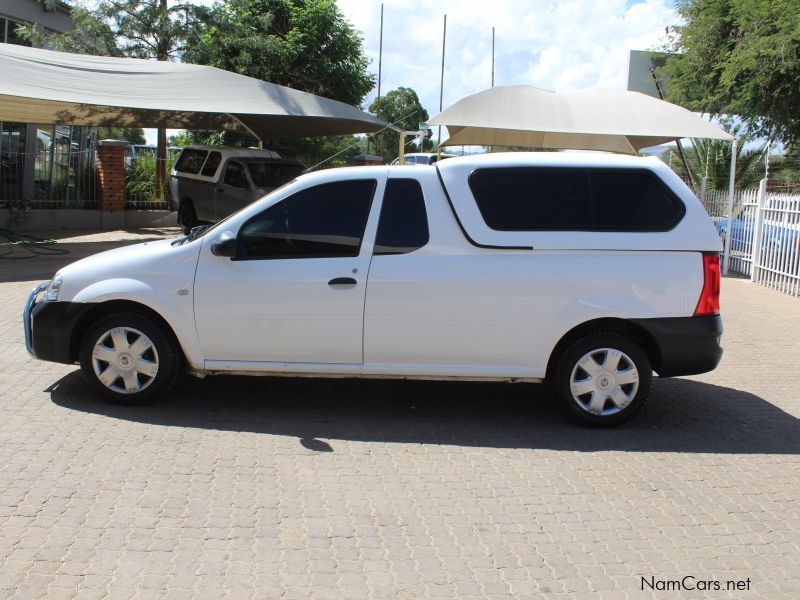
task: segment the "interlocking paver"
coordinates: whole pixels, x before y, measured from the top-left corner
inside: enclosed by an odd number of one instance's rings
[[[91,394],[74,367],[37,362],[25,354],[19,316],[26,292],[65,262],[63,258],[40,257],[29,261],[0,261],[0,400],[0,596],[14,598],[427,598],[650,597],[659,594],[642,588],[641,577],[752,580],[744,597],[795,598],[800,590],[800,329],[800,302],[735,278],[722,282],[726,355],[717,371],[697,377],[655,381],[651,402],[640,418],[618,429],[602,432],[573,426],[553,404],[543,386],[229,377],[186,380],[158,405],[139,408],[113,407]],[[164,236],[170,230],[58,235],[75,258],[116,245]]]

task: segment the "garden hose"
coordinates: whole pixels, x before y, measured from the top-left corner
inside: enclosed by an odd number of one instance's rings
[[[0,259],[22,259],[33,258],[37,256],[47,256],[64,255],[69,253],[67,249],[51,247],[58,242],[53,239],[45,239],[16,233],[9,230],[0,228]],[[27,254],[18,254],[14,255],[17,249],[27,252]]]

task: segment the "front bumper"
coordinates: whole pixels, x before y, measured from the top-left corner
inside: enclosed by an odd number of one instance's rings
[[[33,347],[32,328],[32,311],[37,302],[39,295],[47,288],[48,284],[47,283],[43,283],[36,286],[30,293],[27,299],[23,313],[23,322],[26,350],[33,356],[35,356]]]
[[[713,370],[719,364],[724,350],[720,347],[720,340],[723,330],[721,316],[715,315],[671,318],[634,319],[633,322],[645,329],[654,340],[658,350],[658,357],[654,359],[653,369],[662,377],[700,374]]]
[[[71,364],[77,361],[77,347],[72,343],[73,331],[80,320],[95,304],[58,301],[38,302],[39,297],[48,284],[40,284],[30,292],[23,313],[23,324],[26,348],[31,355],[42,360],[67,364]]]

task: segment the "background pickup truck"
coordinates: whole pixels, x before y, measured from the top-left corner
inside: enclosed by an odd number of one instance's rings
[[[217,222],[286,183],[302,173],[305,167],[297,162],[283,159],[276,153],[268,150],[228,147],[189,146],[183,149],[171,173],[171,187],[172,197],[177,204],[178,221],[186,233],[202,222]]]

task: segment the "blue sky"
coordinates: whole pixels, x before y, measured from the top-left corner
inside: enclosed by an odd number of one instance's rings
[[[413,0],[384,0],[384,29],[382,93],[403,85],[415,89],[431,117],[438,112],[443,14],[447,14],[447,41],[444,88],[444,108],[465,96],[491,86],[491,29],[496,28],[495,85],[527,84],[558,91],[594,88],[625,89],[627,77],[628,51],[632,49],[654,49],[662,43],[666,26],[678,23],[673,0]],[[344,15],[363,35],[365,50],[370,60],[370,71],[377,75],[381,2],[377,0],[336,0]],[[367,107],[377,93],[374,89],[364,102]],[[196,4],[212,4],[215,0],[195,0]],[[147,131],[149,142],[154,134]]]
[[[385,0],[382,90],[387,91],[401,85],[414,87],[431,116],[438,112],[442,25],[443,15],[447,13],[447,39],[444,102],[445,107],[466,95],[485,89],[491,85],[491,28],[496,27],[495,85],[527,84],[557,91],[597,88],[625,89],[627,77],[628,50],[633,49],[653,49],[662,43],[666,27],[679,21],[672,0],[645,0],[638,2],[621,0],[442,0]],[[371,70],[377,74],[381,1],[337,0],[342,12],[364,36],[365,49],[372,62]]]

